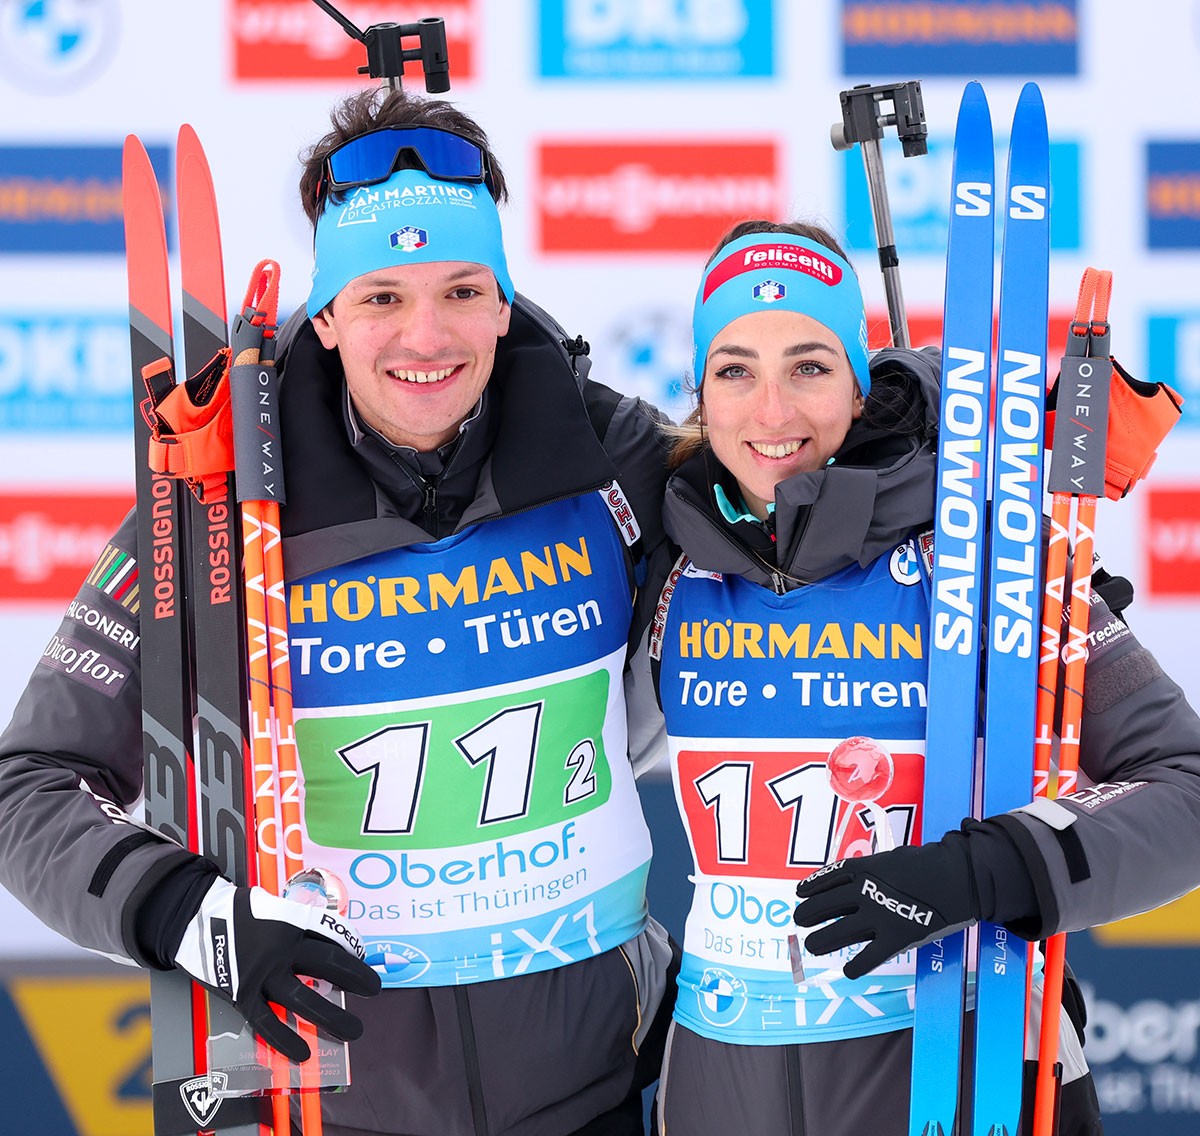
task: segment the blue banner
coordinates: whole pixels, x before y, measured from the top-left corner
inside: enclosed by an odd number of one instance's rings
[[[987,75],[1074,75],[1078,73],[1078,25],[1076,0],[842,0],[843,72],[847,75],[863,75],[878,83],[881,75],[958,75],[980,77]]]
[[[0,315],[0,430],[31,432],[128,432],[133,423],[129,394],[129,335],[126,315],[105,314],[4,313]]]
[[[116,144],[81,146],[0,146],[0,253],[67,254],[124,254],[124,237],[121,201],[121,146]],[[163,190],[169,187],[170,161],[167,147],[147,147]],[[168,225],[169,241],[173,243],[172,226]]]
[[[1147,246],[1153,249],[1181,249],[1200,248],[1200,141],[1167,142],[1149,141],[1146,147],[1146,171]]]
[[[769,0],[691,0],[666,4],[633,4],[611,0],[542,0],[539,17],[539,68],[541,76],[580,79],[632,80],[767,77],[774,74],[774,4]]]

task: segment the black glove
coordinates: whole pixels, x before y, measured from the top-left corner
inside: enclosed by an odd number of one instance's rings
[[[797,925],[810,927],[834,918],[835,922],[810,934],[804,944],[812,954],[826,954],[860,942],[870,942],[843,967],[846,976],[856,980],[899,953],[980,921],[981,909],[964,834],[955,830],[936,843],[915,847],[905,846],[881,853],[838,861],[817,871],[796,887],[799,902],[793,915]]]
[[[302,1062],[310,1056],[310,1046],[271,1009],[269,1001],[284,1007],[342,1041],[356,1040],[363,1032],[361,1020],[302,983],[297,975],[326,980],[342,990],[362,996],[376,995],[381,987],[379,975],[362,961],[365,949],[351,922],[334,912],[268,894],[263,888],[237,887],[219,876],[209,889],[186,930],[174,961],[200,983],[235,1004],[257,1035],[293,1062]]]

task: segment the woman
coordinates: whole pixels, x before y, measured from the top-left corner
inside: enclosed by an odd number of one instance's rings
[[[687,925],[679,990],[659,1094],[659,1131],[672,1136],[730,1132],[848,1134],[907,1132],[915,944],[986,918],[1029,940],[1130,915],[1180,895],[1200,881],[1200,723],[1178,690],[1098,597],[1092,609],[1093,628],[1118,625],[1092,647],[1080,762],[1094,782],[1122,782],[1126,791],[1066,799],[1054,828],[1038,816],[1014,813],[971,823],[930,845],[903,848],[914,832],[922,791],[930,579],[916,542],[932,528],[939,365],[938,351],[879,351],[868,365],[862,298],[853,269],[829,233],[813,225],[748,222],[727,233],[704,271],[693,314],[698,407],[676,434],[664,519],[682,554],[659,603],[650,646],[668,730],[676,795],[695,861],[695,891]],[[1099,1132],[1098,1108],[1076,1030],[1064,1015],[1060,1051],[1065,1064],[1062,1134]],[[886,896],[901,895],[928,919],[905,919],[860,897],[867,881]],[[826,876],[803,884],[822,866],[844,857],[854,886],[825,893]]]

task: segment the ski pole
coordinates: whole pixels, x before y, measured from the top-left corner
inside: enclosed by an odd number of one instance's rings
[[[1056,710],[1058,639],[1061,629],[1067,554],[1065,532],[1072,502],[1075,509],[1073,532],[1074,551],[1062,690],[1058,774],[1054,797],[1071,793],[1077,781],[1091,591],[1096,496],[1103,494],[1111,364],[1108,359],[1109,332],[1107,315],[1112,273],[1088,268],[1083,279],[1060,378],[1050,487],[1053,497],[1051,547],[1046,586],[1047,606],[1043,623],[1043,649],[1039,677],[1039,713],[1036,737],[1035,796],[1050,796],[1050,744]],[[1033,1125],[1033,1136],[1051,1136],[1056,1131],[1061,1083],[1061,1065],[1057,1062],[1066,936],[1061,932],[1047,940]],[[1080,421],[1084,407],[1093,427]],[[1065,470],[1068,451],[1072,456],[1071,469]],[[1056,606],[1058,627],[1050,626]],[[1053,642],[1054,660],[1046,659]]]
[[[242,503],[248,638],[252,641],[250,687],[254,721],[255,816],[261,885],[278,895],[284,883],[303,868],[289,662],[279,510],[284,495],[277,423],[277,379],[272,359],[262,358],[264,343],[274,338],[279,286],[279,265],[266,259],[255,267],[233,334],[237,375],[233,396],[238,495]],[[297,1028],[314,1052],[300,1068],[302,1130],[306,1136],[320,1136],[322,1129],[319,1094],[320,1072],[315,1028],[300,1020]],[[287,1094],[277,1091],[272,1100],[276,1136],[291,1132]],[[271,1058],[275,1089],[290,1087],[290,1070],[277,1053]]]
[[[896,347],[909,348],[910,340],[899,272],[899,258],[896,250],[880,143],[886,126],[896,126],[905,157],[927,154],[926,129],[920,81],[878,86],[860,85],[839,94],[843,120],[831,127],[831,141],[835,150],[844,151],[857,143],[861,148],[875,228],[880,266],[883,277],[892,341]],[[882,111],[882,105],[891,102],[891,112]]]

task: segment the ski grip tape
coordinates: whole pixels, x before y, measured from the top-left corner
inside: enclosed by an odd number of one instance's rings
[[[1049,492],[1103,497],[1105,493],[1105,451],[1107,442],[1112,364],[1108,359],[1068,355],[1062,359],[1059,378],[1055,388],[1057,401],[1052,446],[1056,461],[1052,461],[1048,482]],[[1069,452],[1071,461],[1064,460]]]
[[[230,377],[234,438],[237,501],[270,501],[287,504],[279,442],[279,398],[280,378],[272,363],[247,363],[233,365]]]

